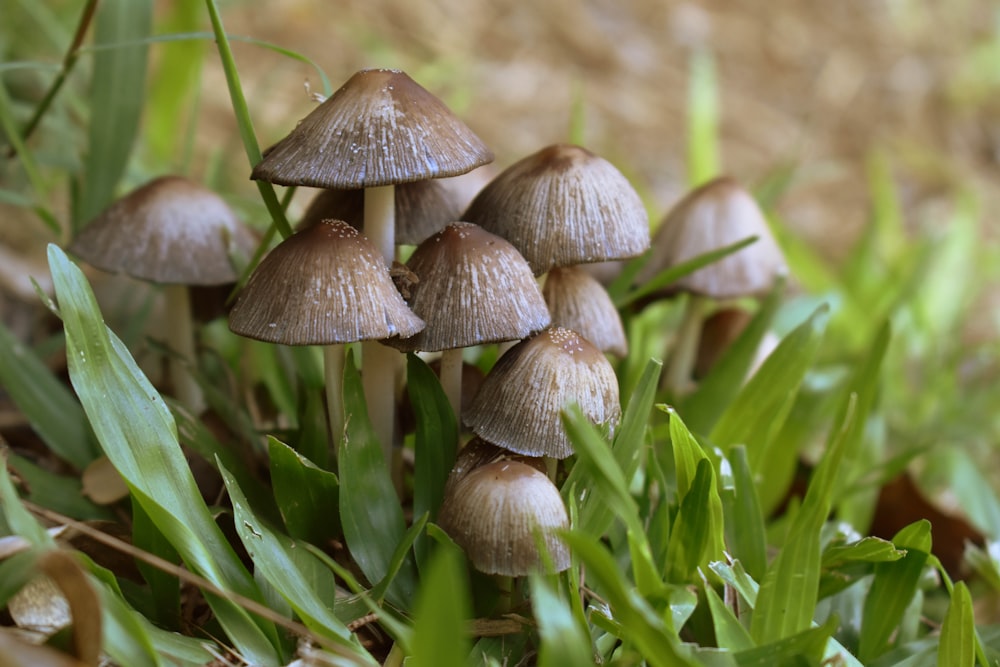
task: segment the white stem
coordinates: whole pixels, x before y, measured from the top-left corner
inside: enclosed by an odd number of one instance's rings
[[[675,396],[679,396],[690,390],[692,382],[692,373],[696,357],[700,333],[706,307],[708,303],[707,299],[695,294],[689,294],[687,300],[680,328],[675,336],[673,348],[670,352],[668,364],[664,377],[664,387],[669,390]]]
[[[325,386],[330,433],[332,437],[334,456],[336,457],[343,434],[345,423],[345,413],[343,397],[343,382],[346,347],[342,344],[331,344],[323,347]]]
[[[395,190],[393,185],[379,187],[367,188],[364,192],[364,217],[363,230],[365,234],[381,252],[388,267],[391,265],[395,252]]]
[[[456,417],[457,423],[461,424],[462,365],[463,367],[462,348],[451,350],[443,350],[440,362],[440,383]]]
[[[194,331],[190,309],[190,301],[188,287],[181,285],[166,285],[163,290],[166,306],[166,327],[167,345],[174,354],[170,356],[168,363],[168,373],[174,394],[180,403],[197,416],[206,408],[203,393],[190,370],[196,366],[196,355]]]

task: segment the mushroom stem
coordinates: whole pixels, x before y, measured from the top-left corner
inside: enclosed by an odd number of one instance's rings
[[[664,377],[663,387],[676,397],[690,390],[692,382],[692,373],[696,359],[699,336],[704,316],[709,302],[706,298],[694,293],[689,293],[687,299],[682,321],[674,339],[673,348],[670,352],[668,364]]]
[[[325,386],[329,427],[333,443],[334,456],[337,455],[339,444],[342,438],[345,424],[345,413],[343,397],[343,383],[346,349],[342,343],[323,346]]]
[[[386,463],[393,472],[394,479],[402,474],[396,470],[393,453],[395,433],[395,391],[397,368],[400,364],[400,355],[391,349],[375,342],[364,342],[362,346],[363,372],[362,379],[369,416],[376,435],[382,445]],[[387,266],[391,266],[395,251],[395,187],[389,186],[366,188],[364,192],[364,233],[380,251]]]
[[[204,411],[205,407],[204,394],[194,378],[192,371],[196,364],[196,356],[194,332],[190,309],[190,300],[188,288],[183,285],[166,285],[163,290],[166,306],[166,343],[174,354],[168,359],[168,372],[174,393],[179,402],[196,415]]]
[[[463,366],[462,348],[443,350],[440,362],[440,382],[458,423],[461,424],[462,365]]]

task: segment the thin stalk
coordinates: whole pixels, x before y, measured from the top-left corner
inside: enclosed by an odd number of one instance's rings
[[[443,350],[440,362],[440,382],[458,423],[461,423],[462,369],[463,365],[462,348],[451,350]]]
[[[331,344],[323,347],[325,389],[330,432],[332,436],[334,456],[336,457],[340,441],[343,437],[345,422],[345,413],[343,395],[343,384],[346,349],[343,344]]]
[[[234,113],[236,117],[241,138],[251,167],[259,163],[263,157],[254,130],[247,103],[242,88],[230,45],[214,0],[206,0],[221,61],[225,74]],[[293,232],[271,184],[257,179],[256,184],[274,225],[283,238],[288,238]]]
[[[163,290],[166,303],[167,345],[173,353],[168,360],[168,374],[176,398],[195,415],[201,414],[205,408],[204,395],[191,370],[196,367],[197,356],[194,329],[190,309],[189,289],[183,285],[166,285]]]
[[[692,373],[696,359],[700,333],[704,317],[709,301],[704,297],[694,294],[688,294],[682,322],[675,338],[664,375],[664,388],[668,389],[673,396],[680,396],[690,390],[692,382]]]

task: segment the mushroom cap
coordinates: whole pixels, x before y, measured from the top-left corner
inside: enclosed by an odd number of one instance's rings
[[[511,460],[526,464],[538,470],[544,474],[546,471],[544,459],[540,457],[531,457],[515,453],[493,444],[477,436],[473,438],[460,449],[447,479],[443,495],[448,496],[456,484],[471,472],[480,466],[503,460]]]
[[[574,331],[561,327],[552,327],[516,345],[501,356],[484,380],[470,407],[463,415],[463,421],[481,438],[517,453],[563,459],[573,454],[573,448],[562,423],[561,413],[571,402],[576,402],[590,421],[614,428],[621,414],[618,382],[612,366],[602,352]]]
[[[405,351],[436,351],[523,338],[547,326],[550,316],[539,288],[527,264],[515,248],[505,240],[470,223],[458,222],[451,224],[419,245],[407,262],[407,267],[420,279],[410,303],[412,310],[428,324],[424,330],[410,338],[391,341],[393,346]]]
[[[557,572],[567,569],[571,563],[567,546],[552,531],[569,528],[568,514],[558,490],[545,474],[531,466],[517,461],[502,460],[477,467],[456,483],[442,505],[438,519],[440,525],[465,551],[472,565],[481,572],[506,576],[524,576],[540,570],[543,564],[534,536],[539,531]]]
[[[176,176],[164,176],[155,179],[132,191],[111,204],[82,230],[68,249],[95,267],[114,273],[124,273],[138,279],[165,284],[216,285],[236,282],[238,275],[231,261],[232,254],[251,256],[257,243],[253,233],[243,224],[220,196],[187,178]]]
[[[398,185],[395,189],[395,244],[417,245],[452,221],[457,220],[475,195],[490,178],[488,169],[478,168],[459,176],[418,181]],[[326,189],[316,195],[307,208],[298,226],[302,228],[323,219],[341,219],[358,229],[363,229],[364,189],[344,190]]]
[[[251,178],[284,185],[301,185],[324,188],[351,189],[390,185],[461,174],[494,160],[493,155],[476,135],[436,97],[399,70],[369,69],[357,72],[338,90],[309,114],[283,139],[269,149],[260,163],[254,167]]]
[[[239,295],[230,313],[229,326],[237,334],[263,341],[291,345],[323,345],[412,335],[424,327],[422,320],[412,313],[397,291],[379,252],[368,238],[343,221],[326,220],[316,224],[285,239],[262,260]]]
[[[576,331],[603,352],[607,352],[622,358],[626,356],[628,347],[622,320],[606,289],[598,280],[580,266],[572,267],[555,267],[547,273],[542,292],[552,316],[552,324]]]
[[[756,242],[733,253],[678,280],[671,289],[693,292],[716,299],[726,299],[759,295],[770,290],[779,276],[787,274],[787,268],[782,254],[769,228],[764,215],[753,196],[734,179],[722,176],[694,189],[668,212],[654,235],[650,257],[635,279],[640,283],[651,279],[658,273],[670,267],[753,236],[757,237]]]
[[[539,275],[554,267],[633,257],[645,252],[650,243],[648,215],[637,193],[625,177],[608,161],[579,146],[558,144],[545,148],[515,163],[502,172],[481,191],[470,205],[463,218],[507,239],[525,256],[535,274]]]

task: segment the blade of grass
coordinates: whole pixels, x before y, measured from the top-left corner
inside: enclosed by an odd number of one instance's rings
[[[411,652],[406,664],[416,667],[463,667],[472,645],[466,631],[467,620],[471,615],[471,604],[464,560],[457,548],[440,545],[430,558],[414,604],[412,640],[409,647]]]
[[[325,545],[340,534],[339,515],[339,481],[335,474],[317,467],[290,447],[273,437],[268,437],[271,478],[275,499],[288,531],[293,538],[307,541],[317,545]]]
[[[88,130],[88,147],[82,170],[84,181],[74,211],[74,230],[82,229],[113,198],[116,187],[125,170],[138,129],[145,96],[145,84],[148,47],[141,42],[95,53],[89,103],[91,114]],[[150,35],[152,28],[152,0],[105,0],[99,4],[95,19],[94,42],[98,44],[116,44],[140,40]]]
[[[721,494],[724,516],[728,518],[726,522],[726,541],[734,557],[740,560],[749,575],[758,580],[762,579],[767,568],[766,547],[767,542],[764,519],[746,455],[746,449],[741,444],[730,449],[728,459],[732,473],[732,487],[728,488],[724,487]]]
[[[688,184],[692,189],[721,174],[718,142],[718,118],[719,114],[718,91],[713,54],[706,48],[702,46],[694,48],[690,56],[688,87],[688,114],[687,118],[688,134],[687,154]]]
[[[718,518],[710,507],[710,494],[714,487],[714,476],[711,462],[705,457],[698,462],[696,473],[688,491],[683,497],[675,519],[671,527],[666,560],[664,577],[666,581],[678,584],[685,584],[701,563],[709,543],[712,532],[714,520]],[[721,535],[722,526],[716,526],[717,532]],[[721,501],[717,506],[721,515]]]
[[[262,158],[261,151],[256,136],[227,35],[214,0],[206,0],[220,58],[225,74],[232,104],[242,141],[251,167],[256,166]],[[272,218],[272,226],[276,228],[283,238],[291,236],[292,230],[274,190],[272,184],[257,179],[256,184],[267,209]]]
[[[563,665],[588,665],[595,661],[590,649],[592,645],[591,638],[585,635],[575,620],[568,603],[561,598],[549,585],[543,577],[536,576],[531,578],[531,599],[534,617],[538,619],[540,639],[538,662],[539,667],[559,667]]]
[[[175,421],[160,396],[145,377],[123,345],[104,324],[95,297],[81,271],[54,244],[49,246],[49,262],[65,330],[70,378],[102,448],[129,486],[133,495],[189,566],[221,588],[258,601],[259,591],[213,519],[200,494],[178,443]],[[279,639],[273,624],[254,618],[237,605],[216,595],[205,595],[229,635],[245,657],[267,663],[278,662]]]

